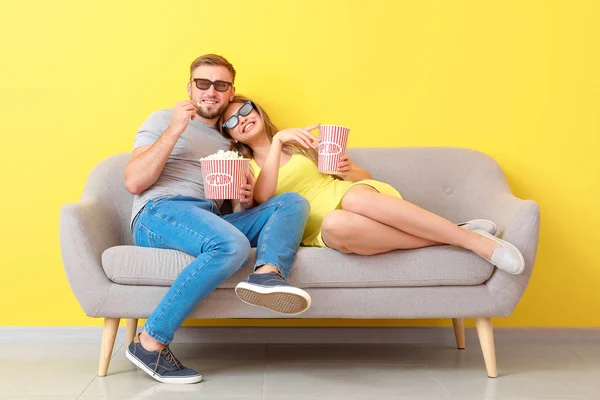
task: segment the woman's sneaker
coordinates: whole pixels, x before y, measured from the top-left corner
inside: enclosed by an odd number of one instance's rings
[[[126,357],[134,364],[159,382],[177,384],[188,384],[197,383],[202,380],[202,376],[196,371],[192,369],[184,367],[167,346],[159,352],[148,351],[142,347],[140,342],[132,341],[127,348],[126,353]]]
[[[472,231],[497,243],[501,246],[496,248],[491,255],[491,259],[483,258],[500,269],[511,274],[521,274],[524,270],[525,264],[524,257],[517,247],[510,243],[494,236],[488,232],[481,230],[474,230]]]
[[[253,273],[248,276],[245,281],[241,282],[236,286],[235,291],[238,297],[244,302],[248,304],[268,309],[282,314],[291,315],[299,314],[307,310],[311,304],[311,297],[307,292],[299,288],[289,285],[282,276],[274,272],[268,273]]]
[[[486,219],[474,219],[469,221],[457,224],[459,227],[463,227],[464,229],[472,231],[477,230],[482,230],[487,232],[495,236],[497,232],[497,227],[494,222]]]

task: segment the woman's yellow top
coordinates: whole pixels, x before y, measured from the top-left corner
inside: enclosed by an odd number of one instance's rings
[[[303,246],[313,246],[326,247],[321,236],[321,228],[323,219],[328,212],[341,208],[341,200],[348,189],[355,185],[364,184],[372,187],[381,193],[401,198],[400,194],[392,187],[385,183],[370,179],[354,182],[340,180],[326,174],[320,173],[317,166],[313,161],[301,154],[294,154],[286,164],[280,167],[276,191],[276,195],[288,192],[294,192],[306,198],[310,204],[310,212],[302,240]],[[254,160],[250,161],[256,179],[261,170]]]

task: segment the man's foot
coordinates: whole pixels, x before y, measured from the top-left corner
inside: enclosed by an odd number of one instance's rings
[[[525,265],[524,259],[522,253],[513,244],[498,238],[483,230],[474,230],[474,232],[495,242],[498,246],[493,250],[489,259],[486,257],[482,257],[495,266],[500,269],[511,274],[519,274],[523,272]]]
[[[268,309],[283,314],[292,315],[299,314],[307,310],[310,306],[311,302],[311,298],[309,294],[303,290],[292,286],[287,283],[282,276],[274,272],[267,273],[253,273],[248,276],[245,281],[241,282],[236,286],[235,291],[238,297],[244,302],[248,304]]]
[[[126,352],[126,357],[135,365],[158,381],[163,383],[184,384],[198,383],[202,380],[202,376],[196,371],[192,369],[184,367],[167,346],[159,352],[148,351],[144,349],[140,343],[134,340],[128,346]]]
[[[495,236],[497,232],[497,228],[494,222],[486,219],[474,219],[469,221],[458,224],[459,227],[463,227],[464,229],[472,231],[477,229],[485,231]]]

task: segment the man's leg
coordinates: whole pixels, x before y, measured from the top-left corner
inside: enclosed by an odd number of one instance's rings
[[[285,280],[289,275],[294,259],[295,254],[302,239],[303,233],[309,212],[309,204],[303,197],[293,193],[286,193],[275,197],[249,210],[228,215],[224,217],[248,237],[252,246],[257,247],[256,256],[255,273],[250,275],[247,279],[236,287],[236,294],[244,301],[250,304],[270,309],[283,314],[298,314],[309,308],[311,300],[310,296],[303,290],[287,284]]]
[[[197,257],[179,275],[146,323],[141,338],[141,343],[130,345],[128,356],[134,363],[160,381],[176,383],[191,383],[200,381],[199,373],[196,378],[178,362],[167,346],[172,340],[175,332],[199,302],[239,269],[248,258],[250,247],[249,241],[239,230],[210,211],[212,205],[209,201],[190,198],[177,198],[148,204],[137,218],[134,229],[135,245],[180,250]]]

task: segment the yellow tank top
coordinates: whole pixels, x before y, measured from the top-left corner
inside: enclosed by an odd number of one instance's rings
[[[279,169],[278,180],[276,195],[288,192],[294,192],[301,195],[307,199],[311,207],[309,216],[302,241],[304,246],[313,246],[320,232],[323,219],[328,212],[336,209],[345,193],[356,182],[345,181],[336,179],[329,175],[320,173],[317,166],[308,158],[300,154],[294,154],[287,163]],[[251,160],[254,175],[256,179],[260,172],[260,168],[255,161]]]

